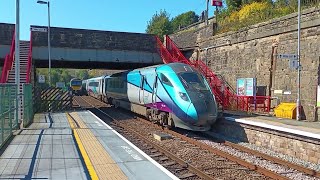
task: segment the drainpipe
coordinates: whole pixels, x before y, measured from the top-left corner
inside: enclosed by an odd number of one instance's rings
[[[270,96],[272,95],[272,91],[274,87],[273,87],[275,83],[275,76],[276,66],[276,62],[277,50],[278,44],[277,42],[272,44],[271,62],[270,74],[269,81],[268,95]]]

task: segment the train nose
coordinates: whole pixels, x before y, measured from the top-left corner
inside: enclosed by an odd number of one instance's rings
[[[217,116],[217,112],[216,108],[215,101],[210,98],[207,96],[202,96],[204,97],[193,98],[191,102],[192,102],[192,106],[189,107],[188,111],[188,115],[194,118],[197,121],[194,121],[194,124],[199,126],[204,125],[213,124],[216,120]]]

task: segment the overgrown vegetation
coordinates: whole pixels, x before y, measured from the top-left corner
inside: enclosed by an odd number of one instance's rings
[[[80,69],[82,70],[74,69],[57,69],[53,68],[52,70],[51,68],[51,81],[52,86],[55,86],[57,82],[64,82],[66,86],[68,86],[72,78],[87,79],[93,77],[95,77],[97,73],[96,72],[95,70],[90,70]],[[44,84],[48,85],[48,68],[37,68],[37,75],[44,75],[46,79],[46,83]]]
[[[216,14],[218,23],[218,29],[217,33],[240,30],[238,29],[245,27],[279,17],[284,16],[297,11],[297,0],[225,0],[225,8],[218,8],[218,14]],[[192,24],[198,22],[199,16],[192,11],[187,12],[183,13],[172,19],[171,20],[169,14],[164,10],[162,10],[158,13],[154,14],[152,18],[148,23],[146,31],[147,33],[156,34],[161,38],[167,34],[171,34],[182,28]],[[304,9],[312,7],[319,6],[320,0],[301,0],[301,8]]]

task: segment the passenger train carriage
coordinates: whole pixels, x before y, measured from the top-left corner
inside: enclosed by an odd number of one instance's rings
[[[77,78],[72,78],[70,81],[70,91],[72,91],[72,94],[81,95],[81,90],[82,80],[81,80]]]
[[[173,126],[185,129],[197,131],[204,131],[209,130],[211,126],[217,119],[217,104],[209,86],[204,77],[193,68],[188,65],[180,63],[172,63],[170,64],[158,65],[115,74],[108,76],[100,77],[87,80],[87,90],[90,95],[115,105],[115,106],[124,108],[147,117],[152,121],[157,121],[164,125]]]

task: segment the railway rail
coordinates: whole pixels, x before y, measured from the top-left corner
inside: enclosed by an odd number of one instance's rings
[[[212,143],[217,143],[217,141],[207,134],[200,135],[189,132],[187,137],[186,133],[165,129],[152,123],[140,117],[133,118],[129,113],[122,110],[115,114],[113,107],[112,110],[104,108],[104,112],[98,108],[95,108],[94,112],[104,120],[108,117],[112,119],[113,126],[124,134],[131,141],[147,153],[149,152],[151,157],[152,157],[174,173],[177,172],[175,168],[170,169],[170,165],[176,166],[181,165],[177,169],[184,173],[176,173],[181,179],[193,179],[197,177],[204,179],[220,177],[226,178],[225,177],[231,178],[237,175],[237,179],[242,177],[246,179],[266,179],[270,178],[275,179],[299,179],[303,176],[303,179],[317,179],[319,176],[319,172],[291,163],[282,160],[244,147],[224,140],[219,146],[227,146],[247,154],[251,154],[263,162],[268,161],[277,164],[276,167],[280,165],[287,167],[288,173],[283,172],[280,174],[275,171],[271,171],[269,167],[263,167],[262,164],[256,164],[247,161],[238,156],[232,155],[216,147],[211,146]],[[150,135],[152,131],[164,132],[170,134],[174,137],[171,143],[179,147],[170,149],[178,149],[184,147],[187,152],[192,151],[197,154],[202,154],[208,157],[206,160],[213,164],[220,165],[217,167],[209,167],[206,162],[202,162],[201,159],[193,160],[189,157],[178,155],[169,150],[170,148],[167,144],[156,142]],[[91,108],[97,106],[100,101],[86,99],[85,102],[91,104]],[[233,171],[231,169],[239,172],[229,172],[229,176],[222,172],[218,172],[222,166],[226,171]],[[291,176],[295,173],[301,174],[298,176]],[[188,171],[185,171],[185,167],[189,167]],[[170,162],[163,161],[168,158]],[[149,145],[145,149],[145,143]],[[210,176],[206,178],[204,175]],[[124,115],[128,117],[123,118]],[[185,160],[188,159],[193,161]],[[209,153],[211,157],[208,156]]]

